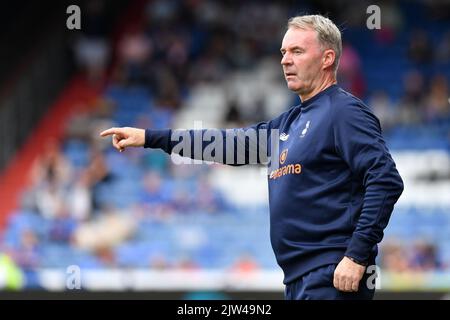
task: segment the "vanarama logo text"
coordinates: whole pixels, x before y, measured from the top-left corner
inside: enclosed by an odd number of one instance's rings
[[[302,169],[301,165],[298,163],[296,164],[291,164],[283,166],[277,169],[272,171],[270,175],[270,179],[276,179],[282,176],[289,174],[300,174]],[[288,150],[289,149],[286,149],[281,152],[279,160],[280,164],[284,164],[287,158]]]

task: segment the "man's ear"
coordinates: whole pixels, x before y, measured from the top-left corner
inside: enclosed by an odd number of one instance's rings
[[[334,50],[330,49],[326,49],[323,54],[323,60],[322,58],[323,64],[323,69],[326,69],[333,65],[334,62],[336,57]]]

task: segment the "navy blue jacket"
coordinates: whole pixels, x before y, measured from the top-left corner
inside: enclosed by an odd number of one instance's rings
[[[268,176],[270,215],[270,233],[272,246],[278,263],[284,272],[284,284],[290,283],[313,269],[329,264],[337,264],[345,255],[364,262],[373,262],[377,253],[377,244],[383,239],[383,230],[387,225],[394,205],[403,191],[403,183],[382,136],[379,121],[364,103],[334,84],[313,97],[290,109],[273,120],[245,128],[232,130],[245,132],[250,129],[266,129],[270,133],[262,139],[257,135],[258,145],[270,149],[272,129],[278,129],[280,136],[277,164]],[[169,154],[180,141],[187,139],[171,139],[173,131],[169,129],[161,130],[146,129],[145,147],[160,148]],[[235,140],[234,153],[239,143],[248,149],[250,139],[240,139],[238,134]],[[193,139],[195,135],[203,135],[204,130],[185,130],[184,133]],[[235,153],[233,165],[250,163],[249,155],[239,162]],[[224,154],[228,130],[220,130],[220,136],[223,140]],[[192,147],[189,157],[208,160],[200,154],[195,154]],[[200,146],[204,150],[212,142],[206,141]],[[225,159],[214,159],[218,162],[225,162]],[[186,151],[177,152],[186,156]],[[258,162],[264,161],[258,157]]]

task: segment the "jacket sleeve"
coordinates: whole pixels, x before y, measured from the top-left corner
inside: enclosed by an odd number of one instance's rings
[[[267,163],[268,158],[267,145],[269,131],[267,122],[262,122],[255,125],[244,128],[228,129],[179,129],[175,130],[169,129],[158,130],[146,129],[145,134],[145,148],[159,148],[169,154],[175,153],[181,156],[197,160],[206,161],[238,166],[238,165]]]
[[[169,129],[158,130],[150,129],[145,129],[145,148],[159,148],[169,154],[175,153],[182,156],[198,160],[210,161],[230,165],[237,166],[249,164],[270,164],[271,153],[277,156],[278,130],[282,121],[291,111],[294,106],[274,119],[243,128],[227,129],[179,129],[175,130]]]
[[[403,191],[403,182],[383,139],[379,121],[367,107],[358,103],[354,103],[340,108],[336,111],[333,126],[336,152],[340,155],[347,164],[354,175],[362,181],[365,191],[362,209],[345,255],[366,263],[370,257],[373,247],[383,239],[384,230],[388,223],[394,206]]]

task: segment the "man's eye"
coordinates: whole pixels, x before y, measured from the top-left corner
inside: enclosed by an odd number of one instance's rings
[[[303,52],[300,50],[296,50],[295,49],[294,54],[300,54]]]

